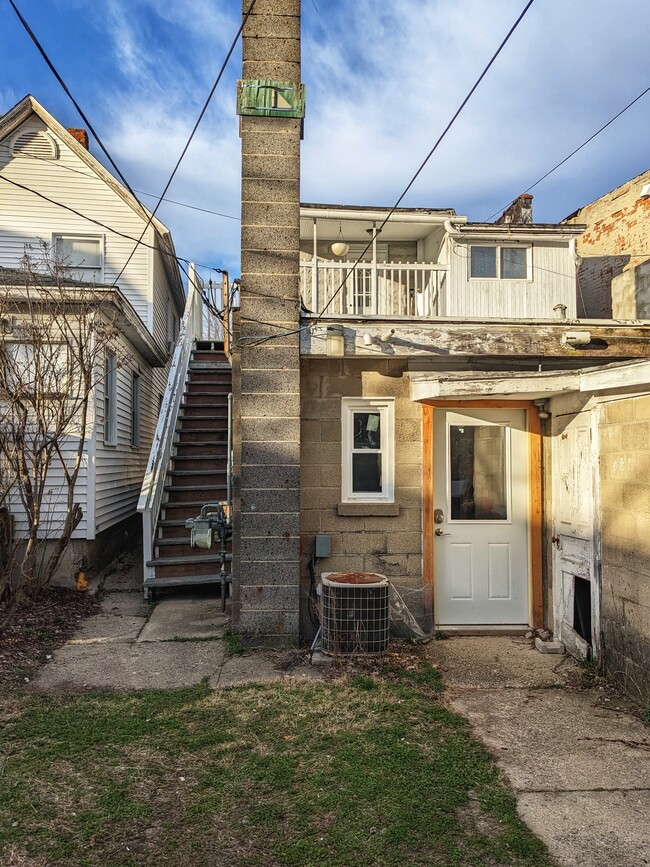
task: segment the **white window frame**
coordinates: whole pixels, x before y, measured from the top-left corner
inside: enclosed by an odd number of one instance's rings
[[[342,398],[342,503],[395,503],[394,469],[395,462],[394,451],[394,398]],[[380,414],[381,436],[380,451],[382,458],[382,491],[377,493],[361,492],[354,492],[352,488],[352,456],[354,452],[354,437],[353,424],[355,412],[375,412]]]
[[[104,445],[117,446],[117,353],[111,350],[106,350],[105,358],[104,385],[104,399],[103,403],[104,417]]]
[[[131,447],[135,449],[140,448],[141,440],[141,407],[142,379],[139,371],[132,371],[131,380]]]
[[[65,262],[61,263],[72,272],[87,272],[89,276],[89,280],[84,280],[83,282],[102,284],[104,280],[105,254],[105,236],[101,234],[80,233],[72,232],[59,232],[52,235],[52,250],[56,259],[58,259],[57,246],[59,241],[74,240],[90,241],[89,240],[98,242],[100,263],[98,268],[82,265],[75,266]]]
[[[497,280],[497,281],[518,282],[532,282],[532,244],[498,243],[469,243],[467,260],[468,264],[468,279],[472,281],[478,281],[483,282]],[[526,278],[510,278],[501,276],[501,249],[524,249],[526,252]],[[472,276],[472,261],[471,252],[473,247],[491,248],[495,250],[496,262],[496,277],[490,277]]]

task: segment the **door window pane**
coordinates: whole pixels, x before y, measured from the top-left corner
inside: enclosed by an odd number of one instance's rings
[[[501,279],[527,279],[527,252],[526,248],[519,248],[505,247],[500,249],[501,262],[500,260]]]
[[[496,278],[497,274],[496,263],[496,247],[482,246],[471,246],[471,278]]]
[[[450,511],[452,520],[504,520],[508,519],[507,496],[506,427],[493,425],[473,426],[451,425],[450,430]]]
[[[381,468],[382,460],[380,452],[359,453],[352,453],[352,489],[353,493],[382,493],[382,488]]]

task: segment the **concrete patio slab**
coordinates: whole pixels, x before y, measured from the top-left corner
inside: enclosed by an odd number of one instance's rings
[[[476,734],[494,754],[514,789],[521,818],[543,839],[558,867],[636,867],[650,863],[650,732],[637,718],[612,706],[607,708],[602,690],[574,690],[570,685],[577,666],[572,659],[537,653],[532,642],[521,638],[483,637],[479,638],[455,638],[429,644],[425,653],[443,672],[448,685],[447,700],[451,707],[470,721]]]
[[[63,691],[110,690],[119,691],[153,689],[161,690],[192,686],[219,671],[224,659],[224,646],[220,641],[208,642],[171,642],[150,644],[124,643],[84,644],[67,644],[56,652],[54,660],[44,666],[31,686],[33,690],[43,693]]]
[[[202,596],[193,596],[183,597],[176,596],[164,598],[155,606],[148,621],[137,638],[138,642],[151,642],[170,641],[176,639],[200,639],[223,638],[230,621],[229,613],[221,611],[221,600]]]

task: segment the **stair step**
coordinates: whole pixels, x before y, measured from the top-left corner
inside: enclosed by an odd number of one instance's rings
[[[175,486],[164,486],[163,490],[166,492],[172,492],[177,494],[204,491],[226,491],[226,484],[209,484],[207,485]]]
[[[216,432],[214,427],[198,427],[194,428],[186,427],[181,430],[176,431],[180,434],[184,434],[187,433],[191,434],[204,433],[220,433],[227,434],[227,430],[225,428],[222,430],[217,429]]]
[[[190,478],[199,476],[224,475],[227,473],[227,469],[201,469],[197,470],[174,470],[168,471],[168,475],[173,477]]]
[[[188,585],[201,584],[222,584],[220,573],[211,573],[185,576],[179,575],[174,575],[162,578],[146,578],[143,585],[148,588],[161,588]],[[230,582],[231,578],[230,574],[227,574],[226,580]]]
[[[150,567],[168,566],[191,565],[206,563],[212,563],[221,565],[221,556],[212,554],[178,557],[160,557],[147,561],[146,565]],[[232,554],[226,554],[226,561],[232,561]]]
[[[231,373],[232,368],[228,362],[212,361],[197,361],[191,360],[189,363],[189,371],[210,371],[217,370]]]
[[[224,454],[222,458],[212,453],[209,454],[197,455],[175,455],[172,459],[175,463],[180,462],[181,466],[189,461],[205,461],[206,464],[209,461],[225,461],[228,455]],[[175,470],[172,472],[184,472],[181,470]],[[220,472],[225,472],[225,470],[220,470]]]

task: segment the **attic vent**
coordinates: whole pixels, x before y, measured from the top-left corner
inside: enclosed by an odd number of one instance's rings
[[[59,155],[57,144],[49,133],[43,130],[28,129],[21,132],[16,135],[13,141],[12,148],[12,154],[15,156],[26,156],[34,158],[49,160],[57,159]]]

